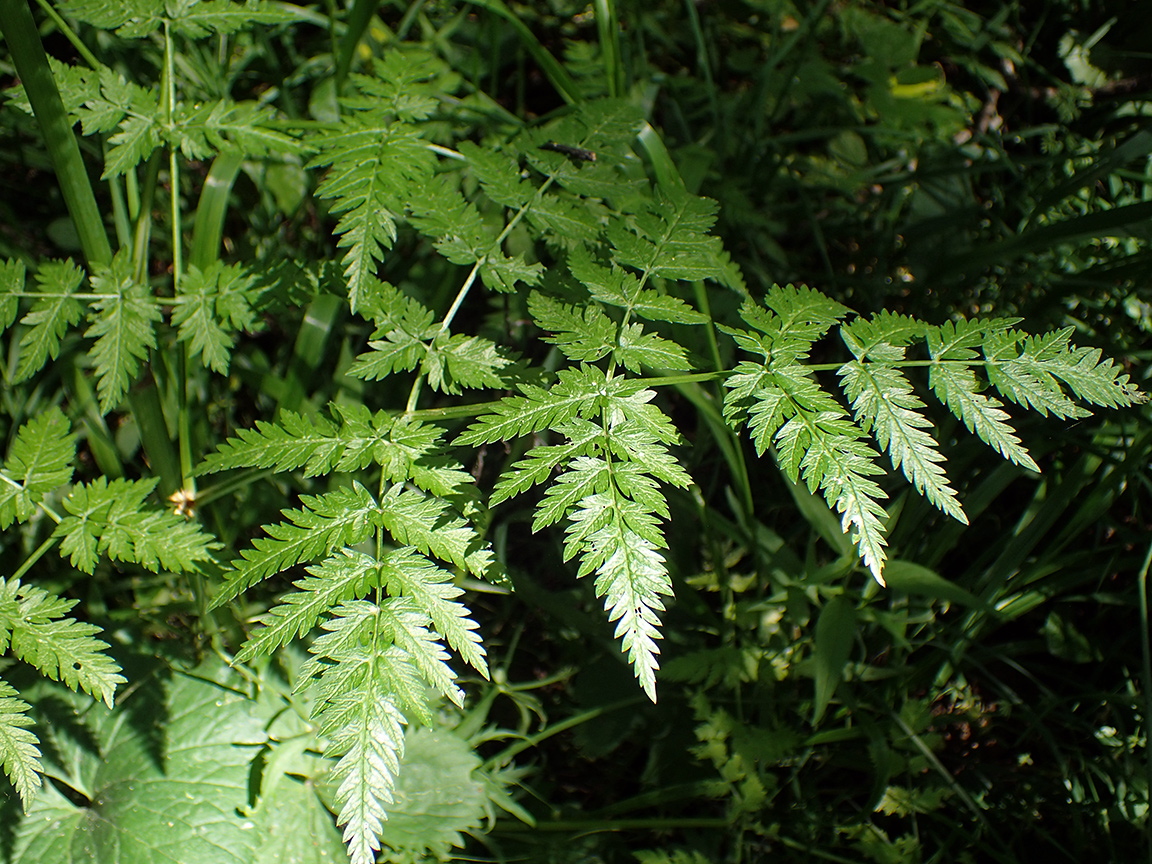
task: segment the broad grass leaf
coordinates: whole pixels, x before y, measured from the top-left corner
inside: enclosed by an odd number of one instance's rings
[[[926,597],[930,599],[950,602],[990,612],[994,611],[985,601],[958,585],[945,579],[931,569],[908,561],[894,560],[888,562],[884,572],[886,583],[891,590]]]
[[[826,604],[817,621],[814,646],[815,688],[812,724],[817,725],[824,715],[836,689],[843,679],[843,668],[848,659],[856,628],[856,611],[851,602],[843,597],[839,596],[833,598]]]

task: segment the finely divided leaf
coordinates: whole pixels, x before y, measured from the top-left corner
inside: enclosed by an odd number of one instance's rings
[[[0,577],[0,650],[10,646],[13,655],[33,666],[46,677],[62,681],[72,690],[81,689],[93,696],[102,698],[111,708],[117,686],[126,682],[118,665],[104,652],[108,645],[94,636],[101,631],[99,627],[63,617],[77,602],[59,598],[38,587],[21,584],[19,580]]]
[[[297,689],[318,676],[313,716],[319,723],[319,734],[327,740],[325,755],[339,759],[332,773],[338,817],[353,864],[373,864],[380,845],[378,837],[390,803],[404,745],[403,728],[407,721],[400,707],[405,695],[412,697],[419,683],[404,671],[409,656],[391,642],[382,624],[380,608],[366,601],[350,601],[336,608],[334,618],[323,625],[327,633],[317,639],[309,649],[314,656],[304,667]],[[398,674],[408,679],[399,687]]]
[[[613,489],[606,493],[596,493],[586,497],[572,514],[565,554],[566,559],[578,551],[581,555],[579,576],[596,572],[595,593],[604,598],[610,621],[618,621],[615,634],[620,639],[642,688],[652,701],[656,702],[655,673],[658,668],[659,613],[665,608],[661,597],[672,595],[672,587],[659,547],[663,542],[654,520],[645,508]]]
[[[398,482],[380,499],[378,511],[381,523],[400,544],[414,546],[422,552],[429,554],[460,567],[470,568],[469,553],[480,545],[479,536],[446,501],[415,490],[406,489]]]
[[[610,223],[607,234],[615,249],[613,256],[619,263],[636,268],[645,274],[697,282],[707,278],[727,283],[731,262],[722,260],[723,249],[720,238],[705,234],[714,224],[717,205],[715,201],[694,196],[686,192],[675,192],[663,195],[650,205],[650,212],[636,214],[632,221],[633,231],[618,221]]]
[[[338,245],[349,250],[343,260],[349,287],[349,301],[353,312],[358,311],[363,296],[375,278],[376,264],[383,259],[383,249],[390,248],[396,237],[396,221],[403,212],[411,190],[421,188],[430,181],[435,165],[435,157],[420,138],[418,131],[367,112],[369,116],[353,115],[346,117],[341,133],[320,135],[315,142],[321,152],[309,163],[309,167],[332,166],[316,192],[319,198],[333,201],[331,211],[342,215],[334,232],[342,236]]]
[[[986,368],[989,380],[998,391],[1013,402],[1034,409],[1044,417],[1050,412],[1063,419],[1090,416],[1089,412],[1074,404],[1063,392],[1051,369],[1068,349],[1067,342],[1072,330],[1068,328],[1040,337],[1027,337],[1013,330],[998,330],[987,334],[984,343],[984,354],[990,362]]]
[[[850,534],[865,564],[879,584],[885,585],[882,574],[886,557],[884,531],[886,512],[878,502],[887,496],[870,477],[885,473],[873,462],[874,452],[866,444],[847,435],[827,435],[815,434],[800,464],[802,473],[811,491],[818,485],[828,503],[842,514],[842,529]],[[782,437],[788,425],[781,430]]]
[[[293,471],[302,468],[305,477],[319,476],[333,472],[346,473],[375,464],[384,467],[392,480],[407,479],[415,459],[435,448],[435,433],[424,440],[394,441],[398,421],[381,410],[373,415],[365,405],[333,405],[330,409],[338,422],[319,415],[302,415],[284,409],[275,424],[257,420],[255,429],[241,430],[206,458],[196,473],[203,474],[238,468],[270,468],[277,472]],[[411,427],[419,424],[405,424],[405,434],[412,435]]]
[[[708,319],[679,298],[642,287],[635,276],[617,266],[609,268],[594,262],[584,246],[578,246],[568,256],[568,266],[573,276],[589,290],[593,298],[607,304],[619,307],[649,320],[694,324],[705,323]]]
[[[672,370],[676,371],[691,369],[693,365],[688,361],[686,350],[679,344],[656,335],[644,332],[641,324],[628,324],[621,328],[619,335],[619,344],[614,355],[619,363],[631,371],[641,373],[643,367],[659,370]]]
[[[41,369],[48,359],[57,359],[60,349],[60,341],[69,328],[79,322],[83,315],[83,307],[73,296],[84,279],[84,273],[71,261],[45,261],[34,276],[39,286],[38,295],[29,313],[20,321],[27,329],[20,339],[20,358],[14,378],[14,384],[26,380]]]
[[[534,291],[528,297],[529,313],[540,328],[555,335],[543,337],[544,341],[558,346],[569,359],[579,362],[594,362],[608,355],[616,346],[617,325],[595,304],[586,305],[583,310]]]
[[[500,348],[490,341],[481,337],[443,332],[439,333],[428,348],[421,365],[421,372],[427,376],[429,384],[433,389],[451,394],[459,394],[464,389],[499,388],[505,384],[499,372],[512,364],[512,360],[504,356]]]
[[[492,201],[505,207],[519,209],[532,200],[536,193],[536,189],[522,178],[519,166],[515,160],[506,154],[490,148],[482,147],[470,141],[462,141],[459,146],[459,151],[468,162],[470,170],[479,181],[484,193]]]
[[[71,564],[79,570],[92,574],[100,555],[106,554],[110,559],[138,564],[148,570],[158,572],[160,568],[178,573],[196,569],[198,562],[213,560],[212,551],[220,545],[201,530],[199,524],[176,514],[144,503],[159,481],[155,478],[139,481],[117,479],[108,484],[106,477],[100,477],[90,483],[75,486],[64,503],[64,509],[70,514],[61,520],[53,536],[62,538],[61,553],[69,555]]]
[[[251,634],[236,658],[237,663],[246,663],[257,657],[271,656],[274,651],[294,639],[306,635],[324,615],[346,601],[363,598],[370,588],[380,586],[379,565],[371,556],[346,548],[315,566],[306,568],[310,577],[294,582],[299,591],[287,595],[262,618],[263,626]]]
[[[872,433],[882,448],[888,452],[894,468],[902,470],[911,484],[935,506],[964,524],[969,523],[941,466],[946,458],[939,452],[937,442],[926,430],[933,426],[919,411],[925,405],[913,392],[910,384],[898,370],[886,363],[855,360],[844,365],[839,372],[845,392],[851,402],[856,419],[863,431]],[[903,350],[882,342],[874,342],[873,348],[883,345],[902,354]]]
[[[24,812],[28,813],[35,795],[41,785],[40,775],[44,772],[40,760],[41,752],[38,748],[39,740],[28,728],[34,723],[27,713],[31,707],[18,698],[18,692],[6,682],[0,678],[0,765],[17,791],[23,805]],[[4,623],[0,617],[0,627]]]
[[[1003,329],[1014,321],[971,321],[947,322],[939,327],[929,327],[927,333],[927,345],[930,356],[935,361],[929,369],[929,385],[951,413],[963,422],[966,427],[1011,462],[1039,473],[1039,467],[1021,445],[1000,402],[981,393],[975,374],[966,363],[979,357],[976,350],[983,345],[987,333]]]
[[[229,582],[221,588],[213,601],[214,608],[234,599],[254,584],[295,564],[329,554],[337,547],[354,545],[365,539],[380,522],[380,509],[370,493],[357,482],[350,488],[338,489],[319,496],[301,496],[302,509],[281,511],[287,521],[265,527],[268,537],[259,538],[232,563],[233,569]]]
[[[519,385],[523,396],[505,398],[493,406],[493,413],[481,416],[457,441],[465,445],[487,443],[511,438],[552,427],[578,416],[589,417],[595,412],[605,389],[604,373],[594,367],[582,366],[560,370],[557,383],[549,390],[531,385]]]
[[[16,319],[19,309],[19,296],[24,292],[25,284],[25,266],[23,261],[11,259],[0,262],[0,333],[4,332]]]
[[[148,350],[156,346],[154,326],[163,317],[147,286],[135,282],[130,256],[122,251],[113,260],[111,266],[95,265],[92,280],[93,292],[105,296],[94,304],[89,316],[92,323],[85,336],[97,338],[89,354],[96,364],[97,383],[102,413],[107,414],[117,407],[136,375],[140,362],[147,358]]]
[[[7,529],[14,521],[25,522],[34,514],[45,494],[70,481],[72,477],[71,464],[75,457],[75,441],[66,418],[58,407],[53,406],[20,427],[0,475],[0,528]]]
[[[470,617],[468,608],[455,600],[465,593],[452,582],[452,575],[412,549],[399,549],[385,557],[380,563],[379,575],[390,595],[407,598],[420,613],[427,615],[437,630],[463,659],[487,678],[488,672],[484,647],[475,622]]]
[[[255,288],[257,279],[238,265],[225,265],[217,260],[207,269],[202,271],[194,265],[180,282],[178,294],[174,299],[172,323],[179,327],[179,339],[188,345],[191,357],[201,355],[206,366],[220,374],[227,374],[235,331],[253,332],[257,320],[252,305],[262,289]]]

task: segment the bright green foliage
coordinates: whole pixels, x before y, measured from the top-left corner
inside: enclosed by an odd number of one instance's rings
[[[181,281],[171,320],[179,329],[180,340],[188,344],[192,356],[201,355],[205,365],[220,374],[228,373],[231,351],[235,341],[234,332],[252,332],[256,327],[256,316],[252,305],[258,294],[253,289],[255,278],[237,265],[225,265],[216,260],[206,271],[192,265],[186,278]]]
[[[72,690],[80,689],[112,705],[117,686],[125,682],[118,665],[104,653],[107,644],[93,637],[99,628],[64,616],[77,602],[56,597],[35,586],[21,585],[20,580],[0,578],[0,651],[10,649],[13,655],[37,668],[46,677],[64,682]]]
[[[824,389],[802,363],[815,342],[849,311],[811,289],[789,287],[772,289],[764,301],[768,311],[746,304],[741,316],[760,333],[725,328],[745,351],[761,356],[761,362],[742,362],[728,380],[724,412],[730,422],[745,421],[760,454],[774,444],[780,465],[792,480],[804,479],[811,491],[819,490],[841,517],[868,568],[882,585],[885,556],[883,490],[873,478],[884,472],[875,463],[875,451],[863,440],[870,434],[911,484],[936,507],[965,524],[967,520],[940,464],[945,460],[928,430],[934,425],[921,411],[926,408],[898,367],[910,365],[904,353],[911,342],[927,341],[931,387],[945,406],[971,430],[1013,462],[1036,470],[1035,462],[1024,452],[999,403],[980,393],[974,368],[985,368],[989,383],[1008,399],[1046,414],[1048,410],[1062,417],[1088,416],[1061,388],[1062,380],[1078,399],[1111,407],[1144,401],[1113,362],[1100,360],[1100,351],[1073,348],[1068,344],[1069,330],[1031,338],[1010,329],[1010,322],[977,322],[932,328],[909,317],[882,313],[869,319],[856,319],[840,328],[841,339],[855,358],[839,368],[842,386],[857,419],[853,422],[836,398]],[[975,348],[982,347],[984,359],[979,360]]]
[[[7,329],[17,318],[19,311],[18,293],[24,289],[26,267],[22,261],[0,261],[0,333]]]
[[[341,216],[335,230],[340,236],[339,246],[349,250],[343,260],[349,287],[349,303],[354,312],[363,304],[378,263],[395,241],[397,221],[403,213],[409,189],[422,187],[430,182],[436,159],[416,129],[392,123],[387,106],[362,102],[359,111],[348,117],[339,133],[327,135],[313,143],[319,152],[308,165],[330,169],[316,191],[321,199],[332,200],[332,212]]]
[[[261,0],[254,3],[235,3],[228,0],[193,0],[176,4],[155,0],[131,0],[111,8],[98,0],[69,0],[63,5],[67,14],[101,28],[115,30],[118,36],[126,38],[140,38],[148,36],[167,24],[177,32],[189,37],[201,37],[210,33],[225,34],[248,28],[257,23],[274,24],[292,20],[293,16]]]
[[[85,274],[70,260],[65,262],[55,261],[46,262],[36,271],[35,278],[40,288],[37,298],[21,322],[27,329],[20,341],[20,358],[15,377],[16,382],[26,380],[41,369],[49,359],[56,359],[60,351],[60,342],[67,330],[81,319],[84,307],[73,296],[83,280]]]
[[[71,464],[75,456],[75,443],[67,420],[58,408],[52,408],[31,420],[19,429],[0,472],[0,528],[7,528],[15,522],[23,522],[32,517],[45,495],[71,480],[72,476]]]
[[[452,335],[443,327],[433,324],[433,314],[416,300],[405,296],[390,285],[372,280],[364,288],[365,305],[375,322],[376,329],[369,344],[370,352],[360,355],[348,374],[368,380],[380,380],[398,371],[408,371],[418,367],[433,389],[457,395],[462,389],[497,388],[504,384],[499,371],[513,364],[492,341],[474,336]],[[470,259],[462,263],[476,263],[476,259]]]
[[[95,363],[102,412],[108,413],[118,404],[138,371],[139,362],[147,357],[148,350],[156,345],[153,326],[162,317],[146,286],[139,284],[132,275],[130,259],[126,253],[120,253],[109,268],[97,265],[92,277],[92,289],[98,296],[102,295],[93,306],[90,316],[92,323],[85,335],[96,339],[90,354]]]
[[[73,567],[91,575],[102,554],[115,561],[135,563],[153,572],[163,569],[173,572],[185,572],[196,569],[197,562],[212,561],[212,550],[220,547],[198,525],[177,514],[159,509],[145,502],[157,485],[156,478],[140,481],[114,480],[110,484],[104,476],[88,484],[77,484],[64,501],[64,509],[70,514],[60,521],[54,536],[61,539],[61,555],[67,555]]]
[[[41,754],[36,736],[26,728],[34,723],[27,713],[30,707],[18,697],[17,691],[0,678],[0,765],[16,789],[27,812],[41,784],[40,776],[44,770],[40,760]]]
[[[771,285],[788,262],[774,240],[743,256],[752,288],[714,231],[720,204],[689,191],[718,178],[740,221],[768,224],[722,162],[701,158],[683,178],[649,121],[650,96],[624,73],[613,4],[595,4],[603,43],[571,49],[587,68],[576,86],[538,43],[525,44],[570,105],[528,125],[479,90],[485,77],[461,62],[452,35],[475,21],[416,3],[400,27],[425,31],[428,48],[356,40],[361,23],[373,37],[393,10],[328,27],[323,50],[268,90],[238,86],[253,47],[285,36],[240,30],[324,12],[225,0],[71,0],[64,14],[132,39],[163,60],[152,84],[132,80],[133,65],[50,66],[68,117],[104,141],[103,173],[112,197],[119,252],[109,260],[39,262],[28,290],[22,261],[0,263],[0,332],[21,321],[9,373],[29,404],[42,405],[60,355],[61,391],[17,430],[0,475],[0,525],[28,547],[47,518],[59,523],[46,541],[95,586],[128,584],[157,609],[216,610],[203,642],[249,666],[241,678],[212,661],[169,682],[156,708],[169,712],[159,744],[95,705],[92,750],[68,760],[76,742],[39,741],[27,728],[35,711],[0,680],[0,762],[32,817],[20,822],[7,860],[108,860],[86,844],[158,860],[250,863],[335,855],[340,842],[314,791],[319,783],[354,864],[443,856],[477,820],[483,793],[465,745],[427,730],[466,706],[457,659],[488,679],[489,649],[464,590],[504,581],[489,509],[532,496],[532,517],[496,521],[501,542],[529,532],[558,538],[551,567],[588,578],[642,691],[655,703],[664,623],[676,576],[723,597],[721,613],[683,638],[719,634],[725,644],[680,656],[666,678],[736,692],[727,709],[695,701],[697,756],[720,772],[707,793],[733,798],[731,813],[759,820],[778,790],[767,767],[792,758],[804,735],[744,727],[740,688],[771,679],[787,691],[791,647],[767,648],[786,606],[816,694],[798,717],[830,718],[862,626],[885,627],[903,647],[926,619],[851,597],[860,561],[881,586],[900,514],[934,509],[967,525],[960,499],[976,485],[947,468],[952,417],[1016,466],[1036,471],[1006,405],[1067,421],[1144,400],[1117,363],[1070,343],[1072,328],[1029,337],[1010,319],[930,324],[886,311],[866,318],[813,288]],[[849,115],[880,123],[868,141],[850,128],[811,141],[835,195],[862,207],[884,184],[857,169],[891,136],[908,147],[930,127],[967,132],[958,97],[916,61],[920,40],[880,13],[848,5],[830,12],[853,45],[851,71],[865,87]],[[27,581],[30,568],[0,579],[0,650],[109,704],[124,677],[91,624],[64,617],[75,603]],[[736,430],[780,467],[801,513],[838,555],[831,563],[813,542],[800,554],[756,513],[762,499]],[[893,588],[988,612],[992,602],[898,557],[891,565]],[[224,246],[252,257],[230,265],[217,258],[228,205],[253,193],[240,171],[258,187],[249,235]],[[814,106],[842,90],[830,65],[809,55],[785,77]],[[939,806],[942,796],[907,799],[885,778],[871,798],[896,815]],[[672,521],[697,504],[703,552],[681,553]],[[344,284],[321,284],[324,264],[287,267],[277,258],[328,256],[335,241]],[[320,851],[269,839],[292,820],[318,827]],[[490,694],[512,697],[525,718],[545,711],[508,684],[501,667]],[[756,86],[755,125],[779,119],[768,77]],[[91,808],[78,808],[52,785],[33,800],[44,772],[90,798]],[[235,544],[221,585],[203,586],[216,550]],[[706,100],[719,131],[736,100],[716,87]],[[228,472],[196,511],[194,479]],[[149,229],[163,202],[173,222],[162,247]],[[881,730],[874,737],[877,774],[895,761]],[[181,213],[203,173],[193,159],[209,173],[193,220]],[[441,796],[418,796],[419,766],[434,774]],[[967,27],[960,10],[939,7],[942,29]],[[695,853],[638,853],[642,861],[696,861]],[[486,27],[511,10],[496,1],[480,3]],[[710,67],[703,31],[689,3],[702,68]],[[163,510],[156,489],[178,489],[179,512]],[[157,808],[179,811],[179,828],[165,835]],[[817,32],[817,11],[779,32]],[[651,98],[675,99],[671,76],[653,84]],[[706,145],[694,142],[676,154],[686,168]],[[1001,93],[1011,89],[990,66],[981,79]],[[482,734],[488,703],[462,723]],[[1076,640],[1058,616],[1045,634]],[[246,509],[226,511],[226,496],[239,489]],[[294,197],[300,218],[270,208]],[[307,80],[307,105],[291,92]],[[252,817],[245,837],[233,815]],[[130,602],[101,610],[124,617]]]

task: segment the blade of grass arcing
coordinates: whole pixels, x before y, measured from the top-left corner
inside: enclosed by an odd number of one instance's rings
[[[309,385],[321,365],[327,343],[342,313],[344,301],[334,295],[322,293],[309,305],[297,335],[280,402],[280,408],[299,411],[306,400]]]
[[[112,251],[73,130],[51,72],[46,54],[26,0],[0,0],[0,29],[8,46],[16,73],[24,87],[57,177],[66,206],[74,224],[88,264],[106,264],[112,260]]]
[[[119,452],[111,433],[99,409],[99,404],[92,386],[90,378],[86,376],[86,370],[76,363],[69,363],[69,375],[62,375],[62,383],[69,400],[74,409],[81,413],[86,430],[86,438],[89,450],[98,468],[109,478],[120,478],[125,475]]]
[[[971,273],[988,265],[1006,263],[1028,253],[1070,241],[1101,238],[1127,232],[1139,226],[1145,230],[1152,219],[1152,202],[1140,202],[1072,218],[1031,230],[999,242],[965,250],[938,262],[935,272],[940,273],[956,270]]]
[[[843,679],[843,670],[849,656],[856,629],[856,610],[854,605],[841,594],[829,600],[820,614],[816,625],[813,656],[815,668],[815,694],[813,705],[812,726],[818,725],[824,714],[837,687]]]
[[[467,0],[472,4],[485,9],[505,19],[562,98],[569,104],[576,104],[582,101],[577,85],[567,71],[541,43],[522,20],[501,0]]]
[[[1150,642],[1152,635],[1149,625],[1148,598],[1148,573],[1152,560],[1152,543],[1150,543],[1138,577],[1140,625],[1144,702],[1144,712],[1143,723],[1146,736],[1152,713],[1152,646]],[[1152,747],[1145,746],[1147,765],[1147,788],[1152,790]],[[1152,833],[1149,833],[1149,861],[1152,862]]]
[[[238,151],[224,151],[217,156],[205,180],[194,219],[192,244],[189,263],[203,271],[218,259],[224,221],[227,211],[230,194],[244,160],[243,154]]]
[[[337,46],[335,76],[338,90],[350,70],[353,56],[360,42],[379,6],[379,0],[354,0],[345,22],[346,28]]]
[[[663,141],[651,124],[646,122],[636,138],[639,142],[656,176],[657,182],[661,189],[666,192],[675,192],[684,190],[684,183]]]
[[[130,391],[127,397],[139,430],[141,442],[152,470],[160,477],[158,492],[161,499],[166,499],[182,487],[182,478],[180,464],[170,438],[156,383],[146,379]]]
[[[620,24],[616,11],[615,0],[595,0],[594,7],[602,57],[604,65],[608,95],[613,98],[621,97],[626,93],[626,88],[620,42]]]

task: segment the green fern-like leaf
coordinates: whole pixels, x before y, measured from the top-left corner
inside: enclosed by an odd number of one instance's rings
[[[26,269],[23,261],[11,259],[0,262],[0,333],[6,331],[16,319],[19,311],[19,297],[25,289]]]
[[[926,431],[933,424],[918,411],[925,407],[902,374],[894,367],[885,363],[863,362],[856,360],[844,365],[839,373],[857,420],[864,432],[871,432],[890,457],[894,468],[903,471],[910,483],[935,506],[964,524],[968,521],[940,463],[945,461],[934,438]]]
[[[614,486],[606,493],[594,493],[584,498],[572,513],[565,551],[566,559],[580,552],[579,577],[596,572],[595,592],[604,599],[609,621],[617,621],[615,636],[619,638],[642,688],[652,701],[656,701],[655,673],[658,668],[659,613],[665,609],[661,597],[672,595],[672,586],[659,548],[664,546],[662,534],[651,511],[651,501],[633,501],[626,497]]]
[[[265,527],[268,537],[255,540],[251,549],[242,550],[240,558],[233,562],[234,572],[212,602],[216,607],[237,597],[244,591],[266,578],[298,563],[328,555],[338,547],[353,546],[366,538],[373,529],[381,526],[380,509],[370,493],[357,482],[351,487],[340,489],[318,496],[301,496],[302,508],[282,511],[287,521]]]
[[[379,571],[384,586],[392,596],[401,596],[411,601],[416,609],[429,618],[436,629],[466,662],[486,677],[488,673],[484,648],[475,623],[469,616],[469,609],[454,600],[465,593],[451,582],[451,575],[411,549],[406,549],[390,556],[382,562]]]
[[[45,494],[69,482],[72,477],[72,465],[75,455],[75,442],[67,419],[58,407],[52,407],[20,427],[0,474],[0,528],[7,529],[14,521],[23,522],[32,517]]]
[[[338,824],[344,827],[343,838],[348,847],[352,864],[373,864],[380,846],[378,838],[386,815],[385,806],[393,802],[393,791],[403,751],[403,725],[406,721],[398,709],[390,686],[393,682],[375,671],[387,663],[392,669],[404,669],[408,658],[394,645],[390,653],[367,665],[362,682],[343,690],[339,697],[325,704],[325,711],[316,716],[322,722],[321,733],[331,737],[325,752],[328,757],[339,757],[331,776],[336,788],[335,800],[338,812]]]
[[[691,324],[705,323],[709,319],[679,298],[642,287],[640,281],[632,274],[618,266],[610,268],[595,263],[584,247],[577,247],[568,257],[568,266],[573,276],[588,289],[594,299],[607,304],[625,309],[628,314],[634,314],[649,320]],[[544,324],[540,324],[548,329],[553,329]]]
[[[403,729],[409,715],[430,722],[429,684],[457,700],[461,698],[442,651],[425,624],[430,619],[415,596],[392,596],[379,605],[365,600],[347,601],[333,610],[333,617],[322,626],[327,632],[309,648],[314,657],[304,666],[298,688],[317,678],[313,715],[319,723],[321,736],[327,739],[326,755],[339,758],[333,773],[338,818],[354,864],[374,862],[387,805],[391,803],[404,745]]]
[[[18,692],[6,682],[0,678],[0,765],[16,789],[26,814],[30,809],[33,799],[40,787],[43,770],[38,738],[26,728],[34,725],[27,713],[31,707],[18,698]]]
[[[529,203],[536,195],[536,188],[522,178],[520,168],[515,159],[504,153],[488,148],[481,147],[473,142],[465,141],[460,144],[459,151],[469,164],[469,170],[478,180],[486,196],[494,202],[502,206],[518,209]]]
[[[20,322],[27,328],[20,341],[20,358],[14,378],[16,383],[26,380],[41,369],[48,359],[55,359],[59,356],[61,340],[69,328],[79,322],[84,313],[83,307],[73,295],[84,279],[84,272],[69,260],[44,262],[34,276],[40,289],[31,309]]]
[[[106,555],[113,560],[137,564],[153,572],[158,572],[161,567],[172,572],[186,572],[196,569],[198,562],[212,561],[212,551],[220,545],[201,531],[199,525],[176,514],[144,503],[159,481],[155,478],[139,481],[117,479],[109,483],[104,476],[90,483],[76,485],[63,504],[68,514],[57,527],[54,536],[62,539],[61,553],[69,556],[71,565],[84,572],[93,573],[100,555]]]
[[[1013,402],[1032,408],[1045,417],[1049,411],[1060,418],[1089,416],[1089,412],[1072,402],[1063,391],[1059,381],[1064,381],[1076,396],[1092,404],[1114,407],[1130,405],[1139,400],[1127,377],[1109,360],[1102,361],[1099,349],[1076,349],[1069,345],[1072,327],[1042,335],[1029,336],[1010,329],[996,329],[987,334],[983,345],[985,355],[990,362],[987,368],[989,380],[998,391]]]
[[[648,213],[637,214],[633,221],[634,231],[620,222],[610,223],[607,234],[614,248],[613,256],[618,263],[630,266],[650,275],[693,281],[708,279],[727,282],[730,263],[722,258],[723,249],[719,238],[705,234],[715,222],[716,202],[684,193],[673,193],[656,199]]]
[[[532,385],[519,385],[523,395],[504,399],[497,403],[492,414],[481,416],[457,441],[463,444],[479,444],[508,439],[555,426],[577,416],[589,417],[595,413],[605,388],[604,374],[593,367],[583,366],[558,371],[558,383],[548,390]]]
[[[528,299],[528,311],[538,326],[554,335],[544,337],[544,341],[557,345],[569,359],[579,362],[594,362],[610,354],[615,349],[617,325],[595,304],[586,305],[582,310],[537,292],[532,292]]]
[[[111,266],[96,265],[92,279],[93,292],[104,296],[94,304],[90,317],[92,323],[85,335],[97,339],[89,354],[96,364],[97,385],[102,413],[113,411],[125,395],[149,349],[156,347],[154,325],[162,316],[147,287],[136,282],[133,276],[130,256],[123,250],[113,260]]]
[[[294,582],[299,591],[285,596],[262,620],[263,625],[252,634],[236,657],[237,662],[247,662],[257,657],[270,656],[278,648],[310,632],[326,614],[348,600],[363,598],[371,587],[378,587],[380,581],[377,562],[368,555],[345,548],[316,566],[306,568],[310,577]]]
[[[373,75],[353,75],[360,96],[349,99],[348,103],[352,108],[380,110],[404,122],[413,122],[427,119],[443,101],[445,95],[455,92],[459,86],[459,76],[442,60],[424,49],[402,44],[387,52],[383,58],[374,58],[372,67]]]
[[[464,389],[501,388],[504,384],[500,371],[512,365],[512,361],[502,353],[494,343],[480,337],[442,332],[429,345],[420,370],[427,378],[429,384],[433,389],[452,394],[458,394]]]
[[[383,250],[391,247],[396,237],[396,225],[406,206],[409,192],[430,182],[436,159],[421,139],[418,130],[389,122],[377,112],[366,111],[346,118],[341,133],[323,135],[314,142],[320,153],[309,163],[309,167],[331,167],[317,191],[318,198],[332,201],[332,213],[342,214],[335,231],[340,235],[339,246],[349,250],[343,259],[352,311],[357,311],[375,276],[376,264],[383,259]]]
[[[1000,402],[980,392],[975,373],[963,363],[977,358],[975,349],[983,344],[985,333],[989,326],[986,321],[950,322],[928,331],[927,342],[930,355],[936,362],[929,368],[929,385],[944,405],[983,441],[991,445],[1006,459],[1029,470],[1039,472],[1039,467],[1021,444]]]
[[[555,430],[567,439],[567,443],[558,445],[542,445],[532,448],[524,459],[517,462],[503,474],[493,491],[489,504],[494,506],[526,491],[530,488],[549,479],[556,468],[576,458],[590,454],[593,449],[599,446],[602,435],[602,427],[588,421],[578,419],[555,425]]]
[[[382,496],[379,503],[379,517],[383,525],[400,544],[413,546],[425,553],[470,570],[475,566],[472,553],[479,549],[480,541],[477,534],[446,500],[414,490],[406,489],[398,482]],[[481,576],[483,571],[472,571]]]
[[[197,473],[204,474],[239,468],[257,468],[285,472],[302,469],[305,477],[320,476],[331,472],[348,473],[375,464],[381,466],[391,481],[406,480],[413,474],[415,463],[423,457],[439,453],[440,430],[411,421],[394,417],[382,411],[374,414],[361,404],[331,406],[332,421],[320,415],[303,415],[284,410],[275,424],[257,420],[255,429],[241,430],[205,459]],[[457,487],[455,483],[437,484],[437,494],[446,494]],[[458,472],[451,477],[457,483],[468,475]]]
[[[284,23],[294,20],[293,14],[262,1],[237,3],[226,0],[189,0],[179,3],[166,3],[161,0],[125,0],[112,6],[97,0],[68,0],[63,6],[67,14],[103,29],[114,30],[123,38],[143,38],[157,31],[167,23],[174,31],[193,38],[213,33],[227,34],[250,27],[257,23]]]
[[[241,331],[252,332],[257,325],[253,305],[259,293],[255,278],[237,265],[226,265],[216,260],[206,271],[191,265],[187,275],[180,281],[172,316],[172,324],[179,328],[179,338],[189,346],[191,356],[201,355],[206,366],[220,374],[227,374],[234,340],[232,332]]]
[[[596,573],[596,595],[604,598],[609,620],[617,622],[616,632],[645,693],[655,702],[660,613],[664,610],[662,597],[671,596],[671,585],[660,549],[665,545],[659,523],[670,514],[659,485],[660,481],[686,487],[692,481],[666,449],[680,437],[666,416],[650,403],[655,394],[640,382],[614,376],[594,367],[586,366],[560,373],[563,381],[599,390],[599,398],[584,409],[588,417],[569,417],[549,423],[551,428],[566,435],[568,443],[539,448],[506,472],[497,486],[495,501],[506,499],[547,478],[555,468],[563,469],[537,506],[533,532],[568,518],[565,560],[579,556],[578,576]],[[547,393],[527,395],[497,404],[497,417],[483,417],[469,434],[481,437],[492,427],[509,423],[510,407],[537,398],[545,402]],[[505,427],[513,431],[531,431],[534,424]]]
[[[61,681],[74,690],[79,689],[104,700],[111,708],[117,686],[125,682],[118,665],[104,652],[108,645],[94,636],[101,628],[64,617],[77,601],[58,598],[35,586],[21,585],[20,580],[0,578],[0,652],[10,647],[14,656],[30,664],[46,677]]]
[[[296,153],[302,151],[301,143],[273,128],[274,112],[267,106],[252,102],[237,103],[227,99],[193,106],[181,104],[174,113],[172,125],[165,130],[165,140],[172,149],[178,148],[188,159],[204,159],[222,151],[237,151],[253,158],[263,157],[271,153]]]

